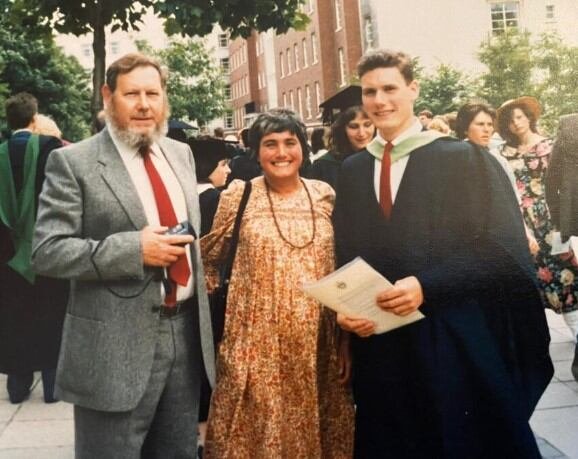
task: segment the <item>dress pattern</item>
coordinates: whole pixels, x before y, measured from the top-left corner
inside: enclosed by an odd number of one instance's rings
[[[559,313],[578,309],[578,269],[568,260],[563,260],[560,256],[551,255],[552,241],[554,229],[545,199],[545,178],[552,151],[553,139],[544,139],[525,152],[521,152],[514,147],[505,146],[501,152],[502,156],[507,160],[515,175],[517,188],[521,197],[521,203],[525,224],[533,233],[540,247],[539,251],[535,258],[539,285],[546,306]]]
[[[228,297],[224,335],[218,351],[217,384],[212,396],[204,458],[350,458],[353,450],[353,407],[349,391],[338,382],[337,340],[334,314],[301,292],[298,287],[301,282],[320,278],[334,270],[334,246],[331,219],[335,193],[326,183],[304,179],[313,201],[316,231],[313,243],[301,249],[293,248],[282,239],[274,222],[267,196],[263,177],[253,178],[253,188],[244,214]],[[244,186],[243,182],[235,181],[222,193],[212,232],[201,241],[209,289],[215,286],[218,278],[216,270],[226,254],[234,220]],[[304,188],[287,197],[270,192],[278,226],[285,238],[300,247],[311,239],[313,225],[309,200]]]

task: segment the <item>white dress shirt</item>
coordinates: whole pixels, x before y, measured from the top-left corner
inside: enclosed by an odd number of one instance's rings
[[[152,226],[160,226],[159,215],[152,186],[145,168],[143,158],[136,148],[130,147],[115,136],[113,131],[109,128],[109,133],[125,165],[137,192],[144,209],[148,224]],[[169,195],[178,222],[188,221],[188,213],[184,194],[175,174],[158,144],[154,143],[151,147],[151,159],[161,178]],[[186,254],[191,274],[186,286],[177,285],[177,302],[184,301],[194,294],[193,271],[190,250],[186,250]],[[165,298],[164,287],[161,282],[161,297]]]
[[[392,203],[394,203],[410,155],[407,155],[391,164],[390,175],[390,180]],[[423,128],[418,118],[415,118],[413,124],[392,141],[394,146],[406,139],[421,132]],[[374,188],[378,203],[380,196],[380,185],[381,161],[376,158],[375,160],[374,175]],[[376,137],[371,141],[380,143],[383,149],[387,142],[381,136],[378,131]]]

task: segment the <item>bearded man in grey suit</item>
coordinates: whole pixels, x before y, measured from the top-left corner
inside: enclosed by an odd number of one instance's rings
[[[193,157],[188,146],[165,137],[168,112],[165,73],[156,61],[140,54],[128,54],[115,62],[108,68],[102,92],[105,105],[107,128],[82,142],[53,151],[46,167],[46,181],[41,195],[33,245],[33,265],[38,273],[71,280],[71,290],[57,372],[56,397],[74,404],[76,458],[195,458],[200,374],[203,359],[209,382],[214,381],[214,353],[209,311],[198,242],[192,235],[165,235],[168,227],[187,219],[198,234],[200,221]]]

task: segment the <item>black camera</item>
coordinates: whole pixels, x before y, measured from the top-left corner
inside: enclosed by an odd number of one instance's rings
[[[195,232],[191,224],[187,221],[183,221],[172,227],[167,230],[165,234],[168,235],[191,235],[196,238]]]

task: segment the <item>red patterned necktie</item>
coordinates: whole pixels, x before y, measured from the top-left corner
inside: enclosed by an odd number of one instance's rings
[[[159,215],[160,224],[169,228],[178,224],[178,222],[170,197],[162,180],[150,156],[152,152],[150,148],[144,147],[139,150],[144,160],[144,165],[152,187]],[[186,286],[191,273],[188,263],[186,255],[181,255],[168,269],[170,285],[170,292],[165,295],[165,304],[173,307],[176,303],[176,284]]]
[[[380,205],[386,218],[389,219],[391,214],[392,206],[391,184],[390,180],[391,164],[391,152],[393,148],[393,144],[391,142],[387,142],[384,148],[383,157],[381,162],[380,185]]]

